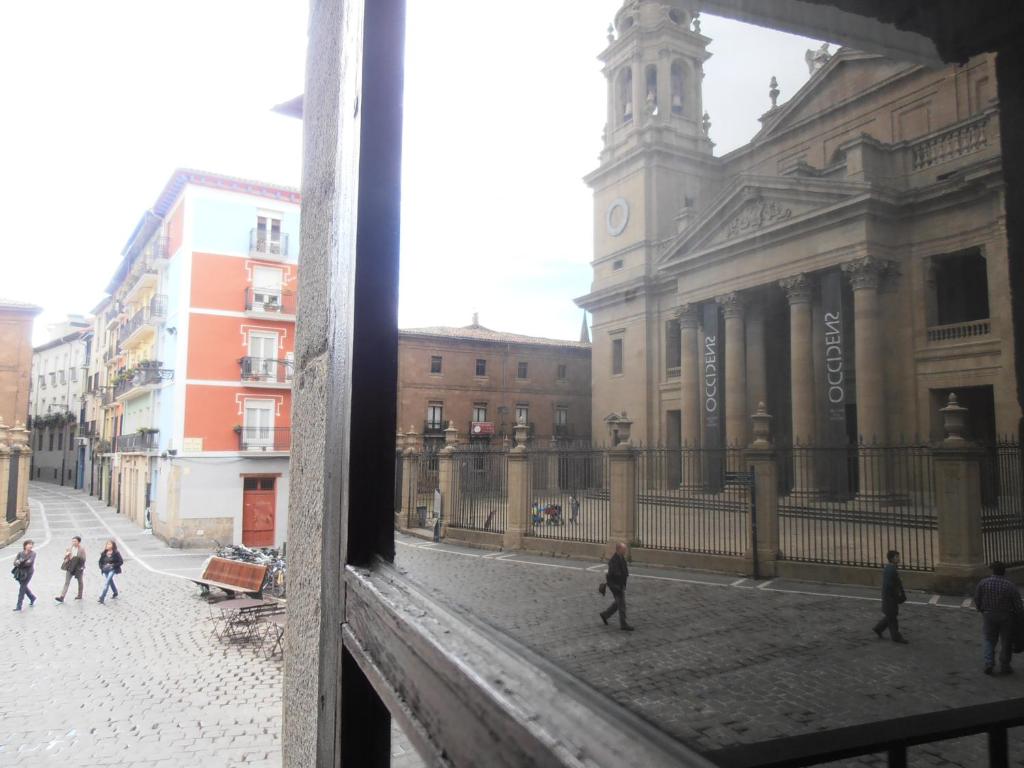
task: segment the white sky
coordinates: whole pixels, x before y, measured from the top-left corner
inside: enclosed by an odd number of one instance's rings
[[[36,327],[36,342],[46,338],[45,325],[71,313],[87,313],[102,297],[129,234],[177,166],[300,186],[301,123],[269,112],[270,107],[303,91],[307,4],[293,0],[106,0],[102,3],[54,2],[6,4],[0,14],[0,97],[7,120],[0,121],[0,211],[5,212],[0,296],[37,303],[46,310]],[[408,0],[402,268],[400,325],[468,324],[475,309],[484,325],[507,331],[570,338],[578,336],[582,313],[571,301],[589,290],[590,280],[592,196],[581,178],[596,167],[605,112],[605,85],[596,56],[606,43],[605,30],[622,0],[528,0],[513,4],[458,0]],[[719,155],[744,143],[758,130],[757,117],[768,109],[768,78],[777,75],[785,102],[808,78],[803,52],[818,42],[704,15],[702,32],[713,39],[704,84],[704,100]]]

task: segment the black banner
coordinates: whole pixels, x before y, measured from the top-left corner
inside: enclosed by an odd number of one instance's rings
[[[723,484],[722,425],[722,403],[724,395],[723,360],[719,324],[719,308],[716,303],[710,302],[703,305],[703,332],[701,336],[702,376],[702,407],[704,431],[703,437],[704,471],[704,482],[707,489],[711,491],[720,490]]]
[[[824,345],[823,364],[825,369],[823,398],[825,419],[824,430],[826,445],[830,448],[842,449],[847,445],[846,416],[847,395],[846,364],[847,319],[843,307],[841,274],[836,270],[823,275],[820,282],[822,302],[822,316]],[[830,458],[828,471],[831,488],[836,491],[844,491],[848,484],[848,469],[845,450],[829,451]]]

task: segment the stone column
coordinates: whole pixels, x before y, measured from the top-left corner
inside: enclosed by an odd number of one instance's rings
[[[936,588],[945,591],[961,591],[972,586],[975,581],[986,574],[981,527],[980,449],[962,437],[962,432],[966,424],[967,409],[959,406],[955,394],[950,394],[948,406],[941,410],[947,435],[942,444],[934,449],[934,469],[938,523],[938,558],[935,568]]]
[[[811,444],[816,433],[815,428],[811,298],[813,286],[810,277],[800,274],[780,281],[780,285],[786,293],[790,308],[790,373],[792,428],[794,451],[793,469],[794,473],[793,493],[808,493],[814,490],[812,461],[809,453],[796,447]]]
[[[698,306],[691,304],[679,306],[676,313],[680,327],[680,340],[681,346],[680,369],[681,433],[682,456],[681,479],[682,487],[701,487],[701,463],[696,449],[700,446],[701,412],[700,407],[700,349],[698,339]]]
[[[435,517],[442,521],[441,536],[445,536],[445,528],[449,525],[456,510],[457,498],[457,468],[455,458],[455,449],[453,444],[449,444],[438,453],[438,489],[441,495],[441,507],[433,510]]]
[[[748,398],[748,412],[755,412],[759,404],[767,402],[767,380],[764,309],[760,299],[747,303],[745,317],[746,339],[746,366]]]
[[[12,458],[12,454],[9,444],[9,431],[7,426],[0,422],[0,546],[5,546],[15,533],[12,533],[12,524],[7,522],[9,493],[8,487],[10,475],[10,466]],[[17,454],[14,454],[14,459],[17,460]]]
[[[738,292],[732,292],[715,299],[723,308],[725,323],[725,438],[726,447],[732,449],[742,449],[747,443],[747,410],[746,397],[747,393],[746,358],[744,320],[744,299]],[[729,467],[737,471],[739,467]],[[736,455],[737,464],[740,457]]]
[[[637,479],[636,475],[637,455],[631,444],[627,440],[609,450],[610,537],[606,550],[606,555],[610,556],[618,542],[623,542],[629,545],[635,540],[637,495]]]
[[[414,448],[407,448],[403,453],[403,470],[402,507],[404,519],[404,527],[413,527],[416,516],[416,500],[418,476],[418,456]]]
[[[508,492],[506,526],[502,544],[503,549],[510,550],[522,549],[529,516],[530,493],[529,458],[525,445],[518,445],[508,452],[507,494]]]
[[[861,441],[868,446],[884,445],[886,438],[884,384],[878,288],[881,275],[886,267],[885,263],[871,257],[866,257],[843,265],[842,269],[849,275],[854,297],[854,331],[857,429]],[[884,462],[876,449],[859,449],[859,490],[862,495],[882,495],[887,489]]]
[[[27,528],[30,518],[30,507],[28,497],[29,482],[30,478],[32,450],[30,446],[31,433],[20,424],[11,431],[11,441],[12,447],[17,445],[20,464],[19,472],[18,507],[18,518],[23,524],[23,530]]]
[[[745,464],[754,471],[754,488],[755,512],[751,522],[751,543],[757,545],[752,547],[748,557],[752,560],[753,574],[756,578],[773,578],[776,574],[776,563],[781,557],[778,510],[778,484],[776,456],[770,437],[770,426],[772,418],[767,412],[763,401],[751,417],[753,440],[744,453]]]

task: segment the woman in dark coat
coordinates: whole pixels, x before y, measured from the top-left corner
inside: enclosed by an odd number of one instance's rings
[[[29,597],[30,606],[34,606],[36,597],[30,590],[28,585],[34,574],[34,566],[36,554],[33,550],[34,542],[26,539],[23,544],[23,549],[14,559],[14,575],[20,586],[15,611],[22,610],[24,598]]]
[[[113,579],[122,572],[123,559],[116,546],[112,540],[108,540],[99,559],[99,566],[104,578],[104,586],[99,598],[98,603],[104,603],[108,590],[112,591],[112,598],[117,598],[119,593]]]

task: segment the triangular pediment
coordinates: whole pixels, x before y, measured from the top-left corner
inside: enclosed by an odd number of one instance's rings
[[[689,253],[725,246],[801,220],[814,212],[862,195],[870,191],[870,186],[865,183],[801,177],[764,177],[744,175],[736,178],[709,207],[693,220],[691,224],[664,248],[660,261],[663,265]]]
[[[894,78],[908,74],[920,68],[916,65],[891,60],[881,56],[848,49],[840,49],[785,103],[762,116],[762,128],[751,143],[759,143],[791,127],[822,116],[826,113],[888,83]]]

